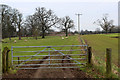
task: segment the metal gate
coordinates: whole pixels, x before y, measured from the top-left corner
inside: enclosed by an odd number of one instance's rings
[[[87,45],[66,45],[62,46],[13,46],[11,47],[12,65],[13,66],[17,69],[31,69],[48,68],[81,68],[86,66],[87,60]]]

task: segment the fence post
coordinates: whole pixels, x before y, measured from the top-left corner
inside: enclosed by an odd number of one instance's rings
[[[6,59],[5,54],[6,52],[5,47],[2,53],[2,72],[5,73],[6,71]]]
[[[18,59],[18,64],[20,64],[20,60],[19,62],[20,58],[19,56]]]
[[[7,47],[6,59],[6,71],[8,71],[10,67],[10,63],[9,52],[10,51]]]
[[[90,47],[88,47],[88,64],[91,64],[92,54],[92,48]]]
[[[112,49],[111,48],[107,48],[106,51],[106,76],[109,77],[110,77],[111,72],[112,68],[111,63],[111,55]]]
[[[2,71],[4,74],[7,70],[8,71],[9,66],[9,62],[7,61],[9,61],[9,57],[8,54],[10,50],[6,47],[5,47],[2,53]]]

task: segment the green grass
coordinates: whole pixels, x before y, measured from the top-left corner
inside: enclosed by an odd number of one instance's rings
[[[115,34],[98,34],[101,35],[112,37],[117,37],[118,35],[118,33],[113,33]]]
[[[103,60],[105,61],[105,58],[106,48],[111,48],[112,50],[112,62],[116,64],[117,66],[118,62],[118,38],[111,38],[111,36],[110,35],[114,36],[112,35],[116,36],[116,34],[100,34],[101,35],[97,34],[95,35],[83,35],[82,38],[86,40],[87,40],[88,43],[92,48],[94,55],[99,57]]]
[[[17,36],[16,38],[12,38],[11,42],[8,38],[4,39],[5,42],[9,42],[8,43],[4,43],[3,42],[2,47],[8,46],[7,47],[11,48],[11,46],[43,46],[47,45],[45,46],[54,45],[70,45],[75,44],[73,45],[78,44],[79,44],[78,41],[77,36],[71,36],[67,39],[62,40],[61,37],[57,36],[46,36],[46,38],[44,39],[40,39],[36,40],[31,37],[27,38],[26,37],[22,38],[22,40],[18,40]],[[17,43],[14,43],[14,40],[17,40]],[[24,40],[26,39],[29,41],[25,42]]]
[[[12,38],[11,42],[8,38],[4,39],[5,40],[3,41],[8,43],[3,43],[2,48],[2,49],[7,46],[10,50],[11,48],[11,46],[49,46],[64,45],[79,45],[78,39],[77,36],[71,36],[67,39],[62,40],[61,37],[57,36],[46,36],[46,38],[44,39],[40,39],[36,40],[31,37],[27,38],[23,37],[25,38],[22,38],[22,40],[18,40],[18,38]],[[37,50],[36,51],[45,49],[43,48],[18,48],[20,49],[16,48],[13,50],[17,51],[21,50],[19,51],[27,51],[28,50],[33,51]],[[29,41],[26,42],[23,40],[27,39]],[[67,47],[62,48],[65,49],[69,49],[70,47],[69,48]],[[14,44],[14,40],[17,40],[16,44],[15,42]],[[54,48],[56,49],[60,49],[59,46],[58,48]]]

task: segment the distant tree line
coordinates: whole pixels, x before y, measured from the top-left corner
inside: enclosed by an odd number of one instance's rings
[[[5,5],[0,5],[1,9],[2,9],[1,12],[1,16],[2,32],[2,38],[9,38],[10,41],[11,39],[11,37],[15,37],[18,36],[20,41],[22,36],[28,37],[26,36],[33,36],[37,41],[37,37],[40,36],[42,36],[42,38],[45,38],[46,34],[47,33],[55,30],[50,29],[52,28],[50,27],[54,27],[64,30],[64,31],[67,37],[68,35],[68,29],[72,28],[74,27],[74,23],[72,19],[71,20],[69,16],[66,16],[62,18],[58,18],[51,9],[48,10],[44,7],[40,7],[36,8],[34,14],[32,15],[27,16],[24,20],[22,14],[23,13],[21,13],[16,9],[9,7],[11,6]]]
[[[81,30],[80,34],[82,35],[89,34],[106,34],[106,31],[104,30],[100,30],[100,28],[96,28],[96,30],[94,31],[85,30]],[[120,27],[116,26],[114,28],[113,27],[111,31],[110,29],[107,33],[120,33]],[[78,31],[74,31],[74,35],[75,33],[78,34]]]

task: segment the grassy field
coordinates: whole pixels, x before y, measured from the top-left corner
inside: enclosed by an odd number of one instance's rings
[[[24,37],[23,36],[22,40],[18,40],[18,38],[12,38],[11,42],[8,38],[4,39],[5,40],[3,41],[8,43],[3,43],[2,45],[2,49],[5,47],[9,47],[7,48],[11,49],[11,46],[49,46],[64,45],[79,45],[78,37],[76,36],[70,36],[67,40],[66,37],[63,41],[61,38],[62,37],[56,36],[46,36],[46,38],[44,39],[38,38],[40,39],[36,40],[31,37],[28,38]],[[24,51],[28,50],[28,49],[32,51],[37,50],[41,50],[45,48],[25,48],[17,49],[16,47],[16,51],[19,50]],[[14,41],[15,40],[18,42],[14,43]],[[62,49],[67,49],[67,47],[66,47]],[[59,49],[61,48],[57,48],[55,49]],[[26,40],[28,41],[25,41]]]
[[[18,38],[12,38],[11,42],[8,38],[4,39],[5,40],[3,41],[8,43],[3,43],[2,46],[2,48],[6,47],[6,46],[11,49],[11,46],[47,46],[62,45],[70,45],[75,44],[73,45],[78,44],[79,44],[77,38],[77,36],[71,36],[67,39],[62,40],[61,37],[57,36],[46,36],[46,38],[44,39],[40,39],[36,40],[31,37],[27,38],[25,37],[21,39],[23,40],[18,40]],[[38,49],[41,50],[44,48],[29,48],[31,51],[38,50]],[[28,48],[22,48],[18,50],[23,50],[23,51],[27,49]],[[14,41],[15,40],[18,42],[14,43]],[[26,40],[28,41],[23,41]]]
[[[18,40],[18,37],[14,38],[13,37],[11,41],[7,38],[3,40],[6,42],[8,43],[4,43],[3,42],[2,47],[8,46],[7,47],[11,48],[11,46],[40,46],[45,45],[43,46],[48,45],[48,46],[51,45],[66,45],[79,44],[78,41],[78,40],[77,36],[71,36],[67,39],[62,40],[61,37],[57,36],[46,36],[46,38],[45,39],[41,39],[40,36],[38,40],[36,40],[31,37],[25,38],[27,37],[23,37],[22,40]],[[14,44],[14,40],[17,40],[16,44],[15,42]],[[25,39],[29,41],[26,42],[24,41]]]
[[[87,43],[91,46],[93,50],[93,54],[98,57],[102,60],[106,61],[105,60],[106,47],[107,48],[111,48],[112,50],[112,62],[117,65],[118,65],[118,38],[112,38],[118,36],[118,34],[95,34],[97,35],[93,34],[95,35],[82,35],[82,38],[87,41]]]
[[[93,35],[80,35],[83,40],[87,41],[87,42],[92,48],[93,53],[95,57],[96,57],[98,61],[101,60],[100,66],[99,66],[101,71],[104,71],[102,70],[106,68],[104,67],[100,67],[103,66],[105,63],[105,56],[106,48],[112,48],[112,62],[117,65],[118,61],[118,38],[112,38],[118,36],[118,34],[95,34]],[[2,41],[6,42],[8,43],[2,43],[2,50],[5,47],[9,47],[7,48],[11,49],[11,46],[47,46],[64,45],[80,45],[80,43],[78,37],[80,36],[76,35],[74,36],[69,36],[67,40],[66,37],[63,41],[60,36],[47,36],[45,37],[47,38],[43,39],[39,37],[38,38],[40,39],[36,40],[32,38],[34,37],[22,37],[22,40],[18,40],[18,37],[12,38],[11,42],[8,38],[7,38]],[[15,48],[14,51],[37,51],[45,49],[43,48],[20,48],[22,49]],[[14,56],[23,55],[21,56],[26,55],[33,55],[37,53],[14,53]],[[69,50],[72,48],[70,47],[63,47],[61,48],[54,48],[58,50],[60,49],[65,50]],[[72,52],[72,54],[79,54],[81,53],[77,51],[73,51],[75,52]],[[19,59],[25,60],[29,58],[30,57],[24,57],[23,59],[21,58]],[[80,49],[80,47],[74,47],[71,49]],[[41,53],[43,54],[38,54],[41,55],[48,55],[48,53]],[[64,52],[65,54],[69,54],[69,52]],[[18,42],[14,43],[14,41],[15,40]],[[80,56],[78,56],[73,57],[76,58]],[[17,60],[17,58],[14,58],[14,60]],[[91,72],[93,72],[92,69]],[[88,69],[87,71],[89,71]],[[28,41],[25,41],[26,40]],[[10,53],[11,55],[11,52]]]

